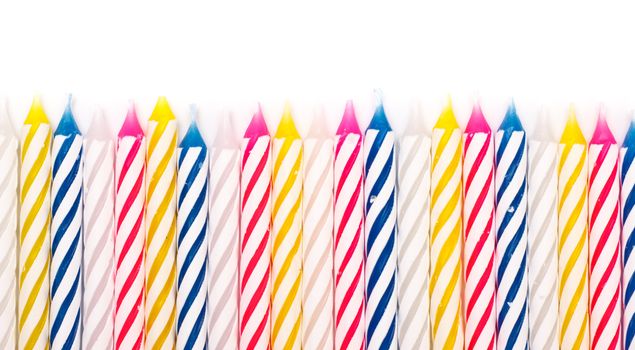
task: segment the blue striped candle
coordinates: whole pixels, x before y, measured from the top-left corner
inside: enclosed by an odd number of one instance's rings
[[[208,164],[208,154],[206,145],[195,122],[193,120],[178,149],[178,169],[177,182],[178,202],[177,229],[178,235],[177,258],[177,316],[177,349],[204,349],[206,345],[207,324],[206,326],[207,290],[206,272],[207,256]]]
[[[635,205],[635,167],[632,162],[635,158],[635,121],[632,121],[620,151],[621,159],[621,176],[622,186],[621,197],[623,228],[622,233],[623,279],[623,285],[622,283],[624,297],[623,301],[624,307],[623,317],[624,337],[624,349],[635,349],[635,267],[635,253],[633,249],[635,246],[635,213],[633,209]]]
[[[51,316],[50,343],[51,349],[80,349],[81,299],[82,291],[81,273],[82,259],[82,192],[83,170],[82,158],[83,146],[83,138],[74,119],[71,109],[71,97],[69,100],[61,120],[54,134],[52,149],[53,168],[52,189],[51,260],[51,288],[50,293],[51,303],[50,318]]]
[[[366,341],[367,349],[397,349],[396,327],[397,307],[396,278],[397,261],[396,250],[396,213],[395,209],[396,175],[394,153],[395,143],[394,134],[386,117],[383,106],[380,102],[366,131],[364,142],[365,175],[364,190],[366,201],[365,209],[366,219],[365,229],[366,249],[366,264],[365,269],[366,291]]]
[[[497,283],[498,349],[526,349],[528,345],[528,334],[527,303],[528,287],[526,262],[527,240],[527,156],[526,135],[512,102],[496,135],[496,173],[495,177],[496,191],[496,220],[497,240],[496,253]]]

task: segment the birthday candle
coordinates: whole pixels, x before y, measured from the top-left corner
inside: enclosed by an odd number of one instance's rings
[[[272,215],[273,219],[272,248],[272,336],[271,341],[272,349],[301,349],[300,333],[302,309],[301,304],[302,258],[301,254],[302,234],[302,141],[297,131],[292,118],[289,104],[287,104],[273,141],[273,181],[272,185],[273,195],[273,202]]]
[[[0,244],[0,301],[0,349],[13,349],[17,347],[16,337],[17,331],[16,324],[17,266],[17,251],[18,185],[18,140],[8,114],[7,105],[0,102],[0,241],[4,243]]]
[[[394,134],[386,117],[381,101],[366,131],[364,141],[365,176],[364,191],[366,202],[365,208],[366,220],[365,230],[366,248],[366,262],[365,271],[367,304],[366,305],[366,341],[367,349],[382,349],[397,348],[396,326],[397,308],[396,275],[397,263],[396,240],[396,175],[394,153]]]
[[[527,231],[526,227],[527,215],[527,155],[526,134],[517,115],[513,101],[508,109],[504,119],[496,134],[496,182],[496,227],[497,233],[496,260],[497,282],[498,347],[508,349],[512,348],[525,349],[528,344],[528,334],[527,305],[528,287],[526,262],[527,246]]]
[[[494,212],[495,197],[494,188],[494,147],[491,130],[482,112],[478,102],[474,107],[463,137],[463,181],[464,203],[463,209],[464,233],[465,291],[465,340],[467,349],[493,349],[496,341],[496,322],[495,299],[496,293],[494,260],[495,252]]]
[[[529,291],[528,306],[529,328],[529,348],[534,349],[558,349],[558,343],[558,298],[557,289],[558,285],[557,222],[557,174],[556,170],[557,154],[557,144],[548,132],[549,128],[547,119],[543,116],[542,123],[538,123],[533,136],[529,139],[528,150],[528,165],[529,169],[528,180],[528,283]]]
[[[239,323],[239,307],[238,303],[239,289],[238,278],[239,262],[240,186],[240,145],[234,137],[234,132],[230,122],[228,117],[218,131],[211,148],[209,210],[209,214],[208,281],[208,316],[209,320],[208,349],[224,349],[229,350],[238,349]]]
[[[49,292],[50,226],[50,218],[51,200],[50,194],[51,174],[51,159],[50,155],[51,137],[51,128],[39,99],[36,96],[21,131],[20,206],[20,237],[18,270],[19,274],[18,312],[19,318],[19,338],[18,345],[19,349],[44,349],[48,347],[49,317]]]
[[[52,186],[51,263],[51,324],[50,335],[51,349],[77,349],[81,348],[80,335],[82,282],[81,278],[82,252],[82,194],[83,164],[82,160],[83,144],[83,138],[78,128],[71,110],[71,97],[69,97],[67,105],[61,120],[54,134],[52,146],[53,171]]]
[[[635,305],[634,293],[635,291],[635,256],[632,251],[635,246],[635,213],[633,210],[635,203],[635,167],[633,161],[635,158],[635,121],[631,121],[630,126],[627,133],[620,152],[621,177],[622,185],[621,198],[623,230],[622,235],[623,277],[622,283],[623,287],[624,308],[623,313],[624,341],[624,348],[630,350],[635,349]]]
[[[302,302],[303,317],[302,326],[302,337],[303,349],[332,349],[334,344],[333,337],[333,252],[332,248],[333,226],[333,142],[326,127],[324,115],[318,115],[314,120],[304,144],[305,165],[303,169],[304,192],[303,197],[303,234],[302,257],[303,261]]]
[[[619,203],[620,193],[618,173],[618,149],[615,139],[608,126],[604,113],[600,112],[595,131],[589,145],[589,217],[589,246],[590,268],[589,273],[591,349],[617,349],[622,347],[622,333],[621,326],[622,310],[621,289],[620,222]]]
[[[335,204],[334,209],[334,262],[335,284],[335,349],[362,349],[364,345],[364,282],[363,278],[364,268],[364,243],[362,234],[364,216],[362,187],[363,183],[363,161],[361,151],[362,140],[361,133],[356,119],[352,101],[348,101],[342,120],[337,131],[334,165]]]
[[[207,251],[208,167],[208,158],[207,147],[194,120],[196,111],[192,106],[192,121],[187,132],[180,143],[178,151],[178,178],[177,182],[178,204],[178,215],[177,219],[178,235],[177,266],[178,283],[177,304],[178,319],[177,324],[177,349],[204,349],[206,345],[207,331],[206,316],[207,282],[206,275]]]
[[[146,313],[145,317],[146,343],[149,348],[173,347],[175,340],[175,322],[176,242],[175,238],[176,226],[176,145],[177,141],[176,126],[176,119],[169,106],[165,97],[159,97],[148,123],[147,170],[146,174],[148,181],[146,219],[148,223],[146,241]]]
[[[83,213],[84,229],[83,236],[84,240],[83,269],[84,292],[82,309],[83,319],[82,348],[87,349],[113,349],[114,315],[114,228],[114,202],[115,188],[114,179],[115,175],[114,146],[110,130],[102,113],[98,113],[93,119],[92,123],[84,139],[84,209]]]
[[[427,349],[430,344],[430,336],[429,311],[430,307],[429,286],[430,252],[429,248],[430,220],[430,184],[431,140],[429,136],[425,135],[419,121],[414,119],[420,116],[413,113],[405,133],[399,142],[398,153],[398,225],[399,231],[397,236],[398,244],[398,302],[400,313],[398,318],[399,346],[403,349]]]
[[[572,109],[559,144],[558,169],[558,190],[559,198],[558,221],[559,246],[558,250],[559,260],[559,314],[560,348],[565,349],[589,349],[588,322],[588,294],[587,273],[588,269],[587,200],[587,159],[586,142],[577,122]]]
[[[145,159],[146,143],[143,131],[139,124],[134,106],[132,103],[118,136],[118,142],[115,160],[116,191],[115,210],[116,223],[115,252],[116,271],[115,276],[115,298],[116,302],[114,335],[116,349],[142,349],[144,342],[144,290],[145,222],[144,218],[145,200]]]
[[[270,328],[271,268],[270,264],[271,254],[270,229],[271,221],[271,205],[270,201],[271,175],[270,136],[260,107],[253,117],[245,133],[242,144],[241,193],[241,228],[240,285],[240,348],[249,350],[256,349],[267,349],[270,345]]]
[[[432,146],[431,205],[431,274],[430,283],[431,305],[430,316],[432,324],[432,349],[464,349],[464,335],[461,300],[461,260],[462,244],[461,235],[462,229],[461,210],[462,206],[461,199],[461,133],[450,102],[441,114],[433,129]]]

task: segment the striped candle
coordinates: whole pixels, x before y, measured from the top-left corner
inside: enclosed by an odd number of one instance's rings
[[[515,348],[527,348],[529,335],[527,313],[527,306],[528,288],[526,258],[527,252],[527,154],[526,135],[512,101],[508,109],[504,119],[496,134],[496,174],[495,178],[496,188],[496,222],[497,238],[496,253],[497,289],[498,341],[498,348],[510,349]]]
[[[218,131],[211,148],[209,209],[209,213],[208,282],[208,320],[209,324],[208,341],[208,349],[222,349],[231,350],[238,349],[239,339],[239,307],[238,303],[239,291],[238,277],[240,244],[239,240],[240,208],[240,146],[235,138],[235,134],[228,117]]]
[[[177,223],[178,239],[177,262],[177,283],[178,287],[177,298],[177,349],[205,349],[207,339],[206,306],[207,292],[207,262],[208,182],[208,158],[207,147],[194,120],[196,110],[192,106],[192,114],[193,120],[178,149],[178,177],[177,184],[178,210]]]
[[[270,336],[271,322],[270,318],[271,278],[271,247],[270,236],[271,214],[270,192],[271,188],[271,175],[270,136],[260,107],[253,117],[244,135],[242,146],[241,185],[241,211],[240,240],[241,244],[240,267],[240,318],[240,348],[249,350],[256,349],[268,349],[270,345]]]
[[[20,212],[19,216],[20,228],[18,263],[19,278],[18,311],[19,322],[18,327],[18,348],[27,350],[36,349],[46,349],[49,345],[49,299],[50,219],[51,200],[50,196],[51,168],[50,148],[51,144],[51,127],[40,102],[36,96],[21,131],[20,204]]]
[[[608,126],[605,116],[601,111],[592,139],[589,144],[589,198],[589,253],[590,261],[589,278],[590,300],[590,336],[592,349],[617,349],[622,347],[622,332],[621,325],[622,313],[621,282],[620,229],[620,185],[618,175],[618,165],[619,151],[614,137]]]
[[[366,253],[365,279],[366,283],[366,343],[367,349],[397,349],[396,329],[397,313],[396,271],[397,267],[396,232],[396,174],[394,154],[395,141],[393,132],[386,117],[382,103],[380,102],[366,131],[364,141],[365,177],[364,186],[366,223],[365,227]]]
[[[83,237],[84,241],[83,270],[84,292],[82,310],[83,315],[82,348],[87,349],[101,349],[106,350],[113,349],[114,315],[114,211],[114,179],[115,175],[114,166],[114,146],[111,133],[102,113],[95,116],[84,140],[84,207],[83,216],[84,226]]]
[[[304,141],[304,152],[305,164],[303,168],[304,191],[303,196],[303,234],[302,257],[303,262],[302,303],[303,316],[302,327],[302,348],[307,350],[332,349],[334,345],[333,320],[333,252],[332,248],[333,224],[333,141],[330,137],[326,126],[324,115],[316,115],[307,137]]]
[[[528,180],[528,283],[529,291],[528,306],[529,328],[529,348],[534,349],[558,349],[558,343],[558,296],[557,291],[558,285],[557,222],[557,173],[556,169],[557,153],[557,144],[548,132],[549,128],[548,119],[543,118],[543,122],[537,124],[534,135],[530,138],[528,146],[528,165],[529,169]]]
[[[635,203],[635,167],[633,161],[635,158],[635,121],[631,121],[630,126],[627,133],[620,152],[621,178],[622,187],[621,194],[622,218],[623,227],[622,236],[623,274],[623,281],[622,279],[624,305],[623,316],[624,338],[624,348],[630,350],[635,349],[635,297],[635,256],[632,251],[635,246],[635,213],[633,210]]]
[[[461,300],[461,262],[462,242],[461,235],[462,229],[461,210],[462,206],[461,197],[461,133],[450,102],[441,114],[433,129],[432,146],[431,199],[431,271],[430,284],[431,306],[430,313],[432,332],[432,349],[464,349],[464,335]]]
[[[177,139],[176,119],[169,106],[166,97],[159,97],[148,123],[147,171],[146,176],[148,180],[146,219],[148,223],[146,241],[146,293],[145,326],[147,347],[152,349],[165,347],[172,348],[175,342],[176,260],[176,148]]]
[[[430,346],[430,325],[429,312],[430,308],[429,287],[430,252],[429,248],[430,224],[430,160],[431,141],[430,137],[425,135],[420,124],[419,115],[413,114],[405,133],[399,142],[398,151],[398,233],[397,237],[398,245],[397,259],[398,263],[398,305],[400,312],[398,319],[398,337],[399,347],[403,349],[424,349]]]
[[[301,248],[302,240],[302,141],[297,131],[292,118],[288,102],[273,140],[273,180],[272,185],[273,197],[272,218],[273,216],[272,247],[272,330],[271,345],[272,349],[301,349],[301,337],[300,333],[302,316],[301,299],[302,264]]]
[[[17,237],[18,199],[18,152],[19,148],[17,136],[9,118],[7,105],[0,100],[0,239],[3,243],[0,247],[0,349],[14,349],[17,345],[17,325],[16,316],[17,306],[16,302],[17,288]]]
[[[115,297],[116,303],[114,336],[116,349],[144,349],[144,299],[145,289],[144,285],[145,227],[144,213],[145,205],[145,156],[146,146],[144,134],[139,124],[133,103],[130,108],[118,136],[118,142],[115,160],[116,191],[115,204],[116,231],[115,242],[115,260],[116,264],[115,279]]]
[[[558,190],[559,198],[558,221],[559,246],[558,250],[559,260],[559,314],[560,348],[565,349],[589,349],[588,312],[588,289],[587,274],[588,270],[587,197],[587,162],[586,142],[581,132],[572,109],[559,144],[558,169]]]
[[[337,131],[335,156],[334,161],[334,182],[335,188],[334,203],[334,264],[335,286],[335,349],[364,349],[364,282],[363,278],[364,268],[364,243],[362,233],[364,216],[362,187],[363,167],[361,151],[362,137],[355,115],[352,101],[348,101],[342,120]]]
[[[463,217],[464,227],[465,301],[465,340],[467,349],[495,349],[496,339],[496,312],[495,307],[496,285],[494,264],[495,258],[494,206],[495,202],[494,183],[494,147],[491,130],[482,112],[479,104],[475,104],[463,137],[463,188],[464,196]]]
[[[50,335],[51,349],[81,349],[80,335],[82,292],[82,220],[83,142],[83,138],[78,128],[71,110],[71,98],[70,96],[61,120],[53,136],[52,151],[53,168],[52,183],[51,266],[50,270],[51,278],[51,324]]]

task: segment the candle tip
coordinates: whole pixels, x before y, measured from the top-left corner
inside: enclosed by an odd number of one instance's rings
[[[0,135],[9,136],[16,136],[15,130],[12,123],[10,118],[8,106],[8,102],[6,98],[0,98]]]
[[[301,138],[298,132],[292,116],[290,103],[286,101],[283,114],[274,137],[278,138],[282,138],[299,139]]]
[[[81,133],[74,117],[72,110],[72,95],[69,95],[68,101],[61,119],[53,135],[61,135],[65,136],[76,135],[81,135]]]
[[[623,147],[635,147],[635,120],[631,119],[627,133],[623,142]]]
[[[465,133],[488,133],[492,131],[482,111],[480,104],[477,102],[474,103],[472,112],[465,129]]]
[[[251,121],[244,134],[244,138],[248,138],[266,136],[270,136],[268,129],[262,110],[261,106],[262,105],[258,104],[258,108],[256,112],[252,117]]]
[[[457,121],[453,110],[451,97],[448,95],[447,103],[440,115],[435,125],[434,124],[434,129],[458,129],[459,126]]]
[[[235,133],[233,121],[233,115],[228,111],[221,120],[221,123],[218,129],[213,145],[214,147],[224,149],[234,149],[239,148],[239,143],[235,136]]]
[[[342,136],[351,133],[361,135],[361,131],[359,125],[357,121],[353,101],[349,99],[346,104],[345,110],[339,126],[336,133],[337,135]]]
[[[553,129],[550,122],[550,115],[547,109],[542,106],[538,113],[538,116],[532,137],[532,139],[540,141],[546,141],[551,142],[555,140]]]
[[[181,148],[191,148],[195,147],[206,148],[206,145],[202,136],[199,129],[195,119],[192,119],[188,128],[179,146]]]
[[[329,138],[331,134],[330,134],[326,119],[326,115],[323,105],[315,106],[315,109],[312,122],[308,133],[307,138],[311,138],[322,139]]]
[[[133,102],[131,101],[126,117],[120,130],[118,136],[121,137],[130,136],[139,137],[143,137],[144,135],[143,131],[140,125],[137,115],[135,106]]]
[[[426,128],[424,124],[423,115],[423,109],[420,102],[411,102],[410,112],[408,118],[407,125],[403,135],[415,135],[426,134]]]
[[[167,100],[166,96],[160,96],[157,101],[155,105],[154,109],[149,119],[149,120],[157,122],[166,122],[176,120],[176,118],[171,109]]]
[[[524,131],[522,124],[516,110],[515,102],[512,100],[507,110],[503,120],[498,130],[501,131],[511,131],[509,132],[518,131]]]
[[[586,141],[578,123],[573,105],[569,107],[569,113],[566,124],[561,137],[560,143],[565,144],[581,144],[586,145]]]
[[[393,131],[388,120],[385,112],[383,103],[380,101],[376,107],[374,114],[367,128],[367,130],[373,129],[376,130],[389,131]]]
[[[39,96],[35,95],[33,101],[27,116],[24,122],[25,125],[35,125],[43,123],[45,124],[49,124],[49,121],[44,110]]]
[[[97,109],[94,113],[91,123],[86,134],[86,138],[90,138],[103,141],[110,140],[112,136],[110,127],[101,109]]]
[[[597,121],[595,129],[589,144],[616,144],[616,139],[611,131],[607,121],[605,109],[602,106],[599,112]]]

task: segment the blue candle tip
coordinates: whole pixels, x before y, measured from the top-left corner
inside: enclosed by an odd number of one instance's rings
[[[386,131],[392,131],[392,129],[385,113],[383,104],[379,104],[376,108],[375,112],[367,129],[367,130],[372,129]]]
[[[625,137],[623,144],[624,147],[631,147],[635,146],[635,121],[631,121],[630,125]]]
[[[192,121],[187,131],[180,144],[180,148],[186,148],[197,147],[206,148],[205,142],[195,121]]]
[[[70,98],[67,105],[59,124],[58,124],[57,128],[54,133],[54,135],[61,135],[65,136],[76,135],[81,135],[81,133],[73,115],[70,103]]]
[[[499,131],[524,131],[522,124],[518,115],[516,109],[514,102],[512,102],[508,108],[505,116],[499,128]]]

